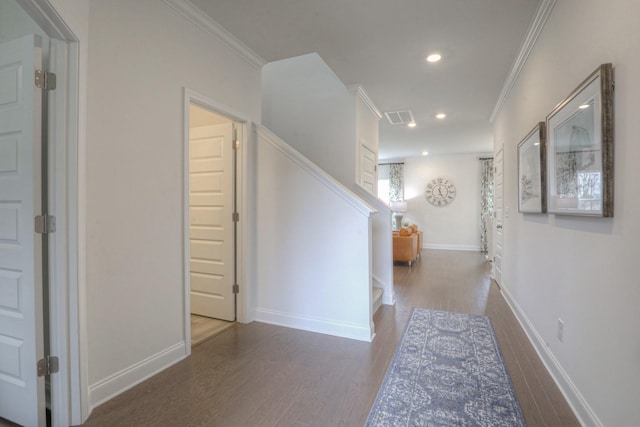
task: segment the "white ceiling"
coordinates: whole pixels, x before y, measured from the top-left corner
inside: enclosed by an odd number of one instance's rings
[[[413,111],[417,126],[412,129],[399,125],[390,125],[383,116],[380,128],[380,159],[397,159],[421,155],[426,150],[431,154],[492,152],[492,135],[489,119],[541,0],[218,0],[190,0],[251,49],[268,62],[317,51],[346,85],[361,84],[381,112],[408,109]],[[433,51],[441,52],[443,59],[438,65],[425,62],[426,55]],[[447,112],[448,116],[443,122],[434,118],[437,112]]]

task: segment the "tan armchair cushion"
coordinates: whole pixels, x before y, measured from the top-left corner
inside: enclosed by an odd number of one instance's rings
[[[418,238],[417,234],[405,235],[401,235],[402,229],[398,235],[393,237],[393,261],[404,261],[409,262],[410,265],[416,259],[418,252]]]

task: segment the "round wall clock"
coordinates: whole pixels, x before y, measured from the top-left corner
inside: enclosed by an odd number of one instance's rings
[[[435,206],[446,206],[454,200],[456,192],[455,186],[452,181],[445,178],[434,178],[427,186],[425,193],[425,197],[429,203]]]

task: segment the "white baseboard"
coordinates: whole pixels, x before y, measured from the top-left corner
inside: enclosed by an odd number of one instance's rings
[[[462,251],[477,251],[477,252],[481,251],[480,246],[472,245],[459,245],[437,244],[424,244],[423,249],[449,250]]]
[[[89,412],[98,406],[140,383],[172,365],[178,362],[186,357],[185,342],[183,341],[150,357],[104,379],[90,386],[89,387]]]
[[[559,362],[546,345],[543,338],[537,331],[517,302],[513,298],[506,287],[502,286],[501,291],[504,296],[507,303],[516,317],[546,368],[552,377],[580,422],[582,426],[589,426],[602,427],[603,425],[586,401]]]
[[[281,326],[313,332],[353,339],[363,341],[372,342],[374,335],[374,330],[371,325],[361,325],[343,322],[338,322],[317,318],[307,317],[265,309],[258,308],[256,311],[256,321]]]

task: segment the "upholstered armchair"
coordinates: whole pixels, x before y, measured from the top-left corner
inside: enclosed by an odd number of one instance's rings
[[[410,267],[418,254],[418,234],[412,232],[411,228],[402,228],[399,230],[393,232],[393,261],[408,262]]]
[[[411,229],[413,234],[417,234],[418,242],[417,254],[419,258],[421,256],[421,252],[423,240],[423,232],[418,230],[418,226],[415,224],[413,224],[408,227]]]

